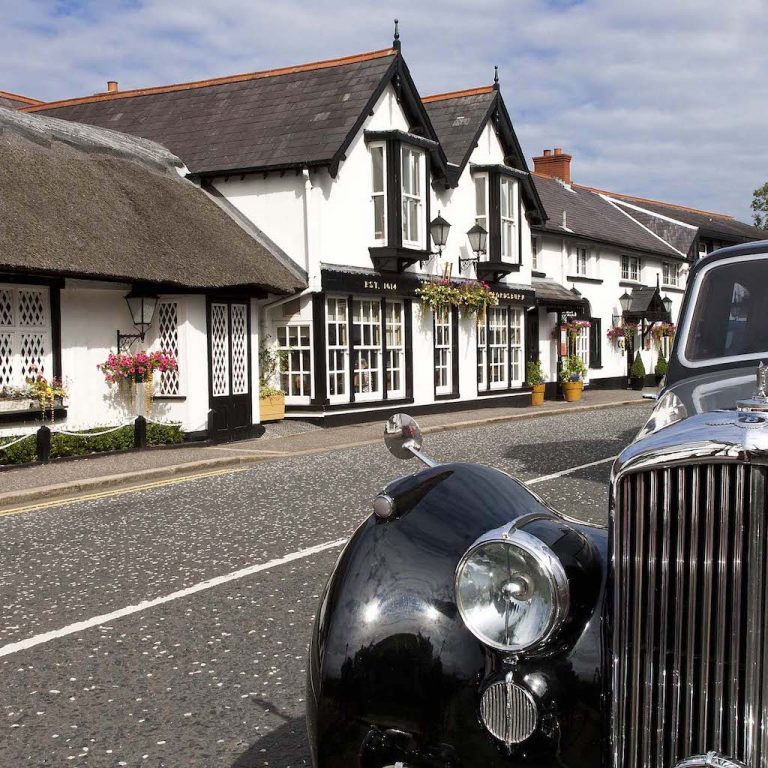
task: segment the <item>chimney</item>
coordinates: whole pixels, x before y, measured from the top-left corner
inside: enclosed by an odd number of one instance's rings
[[[534,172],[541,175],[562,180],[565,184],[571,184],[570,164],[572,159],[572,156],[563,152],[562,148],[558,147],[553,151],[548,149],[543,150],[543,155],[533,158],[534,168]]]
[[[111,80],[107,82],[107,92],[112,93],[114,93],[118,91],[118,82],[113,80]]]

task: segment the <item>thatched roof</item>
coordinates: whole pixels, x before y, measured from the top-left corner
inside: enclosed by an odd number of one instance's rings
[[[290,293],[307,285],[303,272],[253,226],[233,217],[202,189],[181,176],[184,170],[180,160],[158,144],[109,130],[0,108],[0,271],[8,271],[153,283],[196,289],[243,287],[275,293]]]

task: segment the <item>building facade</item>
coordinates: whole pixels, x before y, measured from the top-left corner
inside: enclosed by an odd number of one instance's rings
[[[422,98],[417,91],[396,39],[390,49],[305,65],[135,91],[120,91],[114,82],[104,94],[22,107],[27,111],[119,130],[161,143],[183,160],[190,178],[238,220],[257,229],[275,253],[284,254],[306,278],[306,287],[298,293],[252,303],[253,346],[277,354],[281,369],[272,384],[284,389],[288,416],[329,422],[379,416],[391,409],[430,409],[494,403],[527,404],[526,361],[541,359],[553,396],[564,356],[575,352],[588,364],[588,386],[625,387],[633,350],[639,350],[650,373],[658,356],[651,328],[676,318],[689,262],[711,246],[760,237],[754,229],[726,217],[575,185],[570,179],[570,157],[558,149],[534,158],[535,172],[530,173],[496,78],[490,86]],[[424,285],[444,280],[463,290],[478,280],[486,283],[498,304],[478,313],[447,305],[434,309],[423,301]],[[589,320],[573,343],[565,334],[564,325],[573,318]],[[637,332],[619,341],[607,338],[610,329],[637,322]],[[226,362],[213,348],[211,369]],[[207,310],[208,337],[217,319]],[[656,345],[668,352],[668,337]]]

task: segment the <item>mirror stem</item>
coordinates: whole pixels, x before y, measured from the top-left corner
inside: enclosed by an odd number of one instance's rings
[[[425,465],[430,468],[434,467],[438,465],[438,463],[422,452],[414,447],[409,445],[405,445],[406,449],[410,452]]]

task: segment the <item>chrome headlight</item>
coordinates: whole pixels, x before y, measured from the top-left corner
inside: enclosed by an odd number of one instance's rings
[[[462,618],[469,630],[486,645],[507,652],[521,651],[543,643],[555,632],[567,615],[569,603],[568,581],[560,560],[541,540],[527,533],[505,526],[478,539],[463,556],[456,571],[455,588],[457,605]]]
[[[647,422],[639,432],[636,439],[640,439],[670,425],[687,418],[687,410],[685,406],[678,396],[672,391],[668,391],[657,401],[651,414]]]

